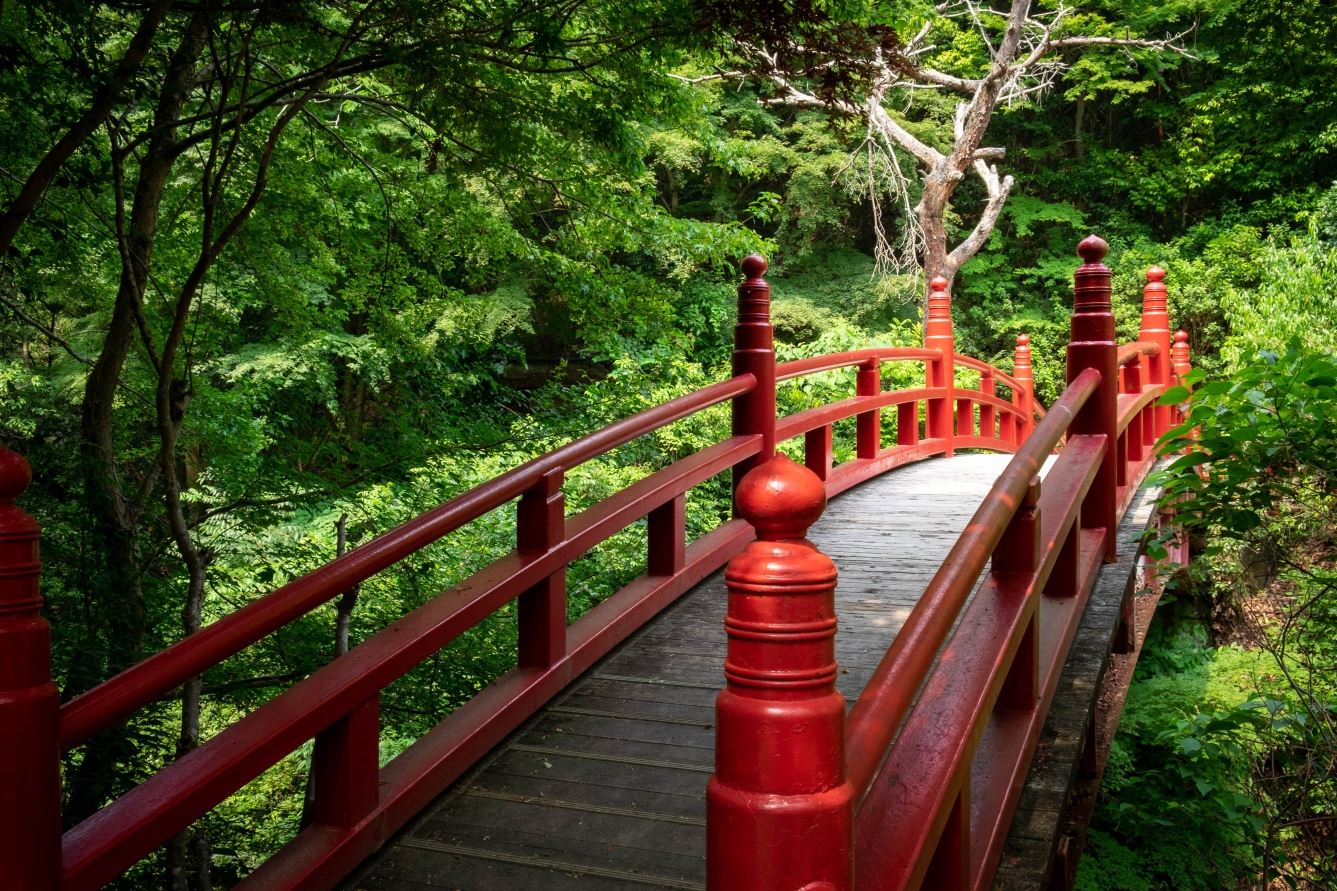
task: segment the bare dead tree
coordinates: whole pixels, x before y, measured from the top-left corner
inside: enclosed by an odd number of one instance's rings
[[[997,106],[1037,101],[1051,90],[1068,67],[1068,52],[1099,47],[1149,50],[1191,56],[1182,43],[1184,33],[1158,39],[1065,33],[1064,26],[1072,8],[1061,3],[1053,11],[1031,13],[1031,0],[1014,0],[1006,13],[991,10],[982,0],[952,0],[936,7],[935,14],[895,54],[878,47],[871,58],[858,61],[875,71],[862,100],[813,92],[779,63],[777,49],[756,45],[742,47],[752,73],[779,89],[769,104],[819,108],[831,113],[862,119],[866,135],[850,160],[861,157],[867,166],[876,240],[875,257],[880,273],[923,271],[927,280],[942,274],[950,283],[962,266],[980,250],[994,230],[1015,180],[997,169],[1005,149],[984,146],[984,139]],[[987,69],[976,78],[936,70],[919,62],[934,49],[927,41],[936,23],[945,17],[959,21],[978,31],[989,55]],[[913,134],[895,108],[907,106],[919,89],[944,90],[961,96],[954,113],[949,149],[941,150]],[[986,197],[972,230],[957,244],[951,247],[945,217],[958,186],[972,172],[983,185]],[[885,199],[906,216],[902,234],[893,241],[880,212]],[[903,152],[913,159],[916,171],[908,171],[900,160]],[[913,202],[917,174],[919,199]],[[739,71],[717,77],[738,76]]]

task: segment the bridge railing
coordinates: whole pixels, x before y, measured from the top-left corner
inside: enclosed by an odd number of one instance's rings
[[[834,572],[822,574],[822,557],[801,535],[818,514],[799,474],[780,461],[758,469],[743,482],[749,515],[763,539],[729,567],[727,687],[717,708],[717,770],[708,794],[709,887],[762,891],[775,887],[850,889],[981,889],[991,880],[1062,666],[1100,566],[1116,559],[1116,528],[1133,491],[1153,460],[1149,444],[1169,427],[1169,416],[1155,404],[1171,383],[1161,270],[1149,272],[1140,341],[1121,350],[1115,344],[1105,243],[1093,236],[1081,244],[1068,356],[1068,387],[1023,443],[938,570],[848,714],[834,709]],[[929,427],[948,424],[947,401],[929,402]],[[782,529],[777,502],[802,519]],[[957,398],[957,431],[968,429],[962,396]],[[1062,439],[1062,448],[1041,482],[1040,470]],[[950,334],[940,325],[930,329],[928,341]]]
[[[313,739],[314,821],[246,881],[255,888],[329,888],[556,692],[684,591],[718,568],[755,537],[752,525],[733,518],[693,542],[686,541],[685,496],[691,488],[732,467],[736,479],[772,455],[777,441],[804,436],[806,464],[818,472],[829,495],[906,462],[968,446],[1014,451],[1037,412],[1029,378],[1029,348],[1019,343],[1014,375],[953,352],[949,295],[935,288],[930,341],[924,348],[876,349],[775,364],[764,261],[756,256],[743,263],[733,378],[628,418],[509,471],[280,588],[62,705],[51,681],[48,631],[37,586],[37,526],[13,501],[28,484],[28,468],[17,455],[0,449],[0,786],[8,793],[0,818],[0,861],[13,888],[90,890],[108,882],[307,741]],[[516,550],[387,626],[61,835],[59,757],[278,629],[488,512],[518,500]],[[379,691],[511,601],[518,603],[518,666],[458,709],[390,763],[379,764]],[[726,401],[733,406],[732,435],[651,475],[579,513],[567,517],[561,486],[571,469],[635,438]],[[569,626],[566,621],[565,570],[571,561],[642,517],[647,520],[647,572]],[[856,369],[855,397],[776,419],[774,382],[844,367]],[[926,387],[892,392],[881,389],[884,362],[925,362]],[[833,467],[831,441],[835,422],[856,418],[855,459]],[[957,364],[980,373],[980,389],[954,387],[950,374]],[[882,443],[881,411],[896,407],[896,443]],[[998,382],[1011,389],[1010,401],[992,392]]]

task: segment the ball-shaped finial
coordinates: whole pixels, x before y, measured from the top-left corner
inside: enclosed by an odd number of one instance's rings
[[[1077,252],[1087,264],[1097,264],[1108,254],[1108,243],[1097,235],[1091,234],[1080,242],[1077,248]]]
[[[1165,270],[1158,266],[1153,265],[1145,272],[1145,278],[1148,283],[1158,283],[1163,282],[1165,275]]]
[[[825,486],[815,473],[779,452],[773,458],[751,470],[742,480],[737,491],[737,499],[740,515],[755,527],[761,539],[800,539],[823,512],[826,502]]]
[[[1016,343],[1017,347],[1029,347],[1030,343],[1030,338],[1028,334],[1023,333],[1016,336]]]
[[[1179,344],[1185,344],[1188,340],[1188,335],[1184,330],[1180,329],[1173,336],[1174,343]]]
[[[767,261],[762,255],[754,253],[745,257],[741,264],[741,269],[744,275],[749,278],[760,278],[766,271],[768,267]]]
[[[949,283],[948,279],[941,275],[939,275],[932,278],[930,282],[930,290],[936,292],[945,291],[948,289]]]
[[[0,501],[9,502],[18,496],[27,488],[31,481],[31,470],[27,461],[20,455],[6,448],[0,446]]]

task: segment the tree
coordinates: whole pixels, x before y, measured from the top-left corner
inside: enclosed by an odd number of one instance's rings
[[[1071,52],[1102,48],[1185,54],[1180,35],[1159,40],[1081,32],[1093,23],[1061,3],[1049,11],[1033,12],[1031,0],[1013,0],[1007,14],[995,12],[978,0],[942,3],[908,42],[892,51],[878,46],[869,57],[854,60],[828,56],[808,61],[809,79],[832,67],[858,65],[873,72],[861,97],[817,92],[786,71],[780,50],[759,43],[742,47],[751,74],[769,80],[778,91],[769,103],[814,108],[863,120],[866,135],[858,151],[866,153],[870,198],[878,214],[884,188],[904,215],[902,239],[894,245],[879,217],[876,225],[878,262],[883,271],[904,270],[920,264],[927,279],[941,275],[951,282],[964,263],[980,251],[994,229],[1015,180],[997,170],[1005,149],[983,145],[997,106],[1036,101],[1052,88],[1067,68]],[[968,173],[974,173],[984,190],[984,204],[973,227],[957,245],[949,246],[949,213],[953,196]],[[948,133],[892,110],[894,106],[910,107],[918,91],[941,90],[964,97],[955,104]],[[962,73],[931,66],[936,54]],[[964,55],[955,49],[977,40],[977,53]],[[907,170],[903,152],[920,172],[918,183]],[[937,37],[948,39],[952,53],[929,41]]]

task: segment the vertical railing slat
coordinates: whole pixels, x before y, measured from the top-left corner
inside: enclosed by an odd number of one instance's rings
[[[518,600],[519,665],[524,668],[548,668],[563,656],[566,650],[566,570],[563,566],[521,594]],[[565,529],[563,485],[564,472],[556,469],[546,474],[520,498],[517,514],[517,549],[522,554],[542,554],[559,544],[564,539]]]

